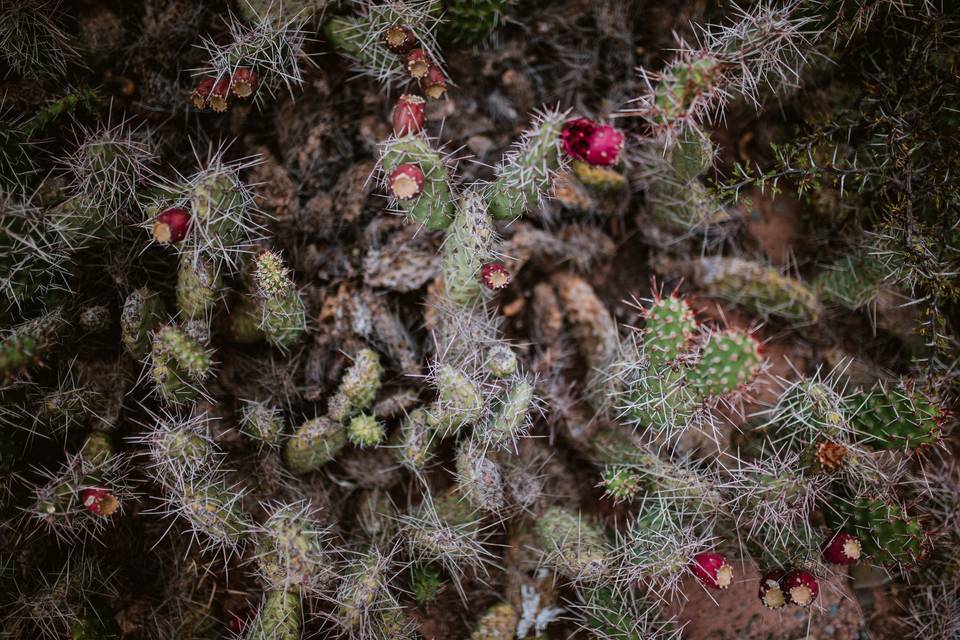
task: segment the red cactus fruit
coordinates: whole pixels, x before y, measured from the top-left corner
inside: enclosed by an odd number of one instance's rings
[[[395,135],[400,136],[410,135],[418,133],[422,130],[424,120],[424,109],[425,101],[422,97],[410,94],[405,94],[400,96],[393,112],[393,126]]]
[[[786,596],[788,602],[803,607],[807,607],[817,598],[819,591],[819,586],[815,576],[811,573],[804,570],[796,569],[787,573],[781,580],[781,586]]]
[[[418,165],[412,164],[401,164],[394,171],[390,173],[388,180],[390,190],[394,196],[400,200],[410,200],[419,196],[422,192],[424,184],[424,174]]]
[[[186,235],[189,229],[191,220],[189,212],[181,208],[167,208],[157,215],[152,228],[152,234],[155,241],[161,244],[172,244],[180,242]]]
[[[831,563],[841,565],[852,565],[857,563],[861,555],[861,544],[859,538],[851,534],[843,532],[838,532],[825,544],[823,552],[824,558]]]
[[[444,96],[447,90],[447,85],[446,78],[440,68],[435,65],[430,65],[429,69],[425,77],[421,81],[421,86],[425,94],[432,99],[438,99]]]
[[[411,77],[418,80],[426,77],[432,65],[426,53],[423,49],[417,48],[409,51],[406,57],[406,67]]]
[[[508,286],[511,281],[511,275],[504,265],[499,262],[493,262],[483,265],[481,272],[481,276],[484,283],[490,290],[499,290]]]
[[[84,506],[89,512],[95,515],[103,517],[108,517],[114,514],[117,510],[119,506],[119,500],[108,489],[96,487],[92,487],[83,490],[81,494],[81,499]]]
[[[587,163],[597,166],[610,166],[616,164],[620,157],[624,144],[624,136],[616,129],[608,125],[599,125],[589,139],[589,144],[584,159]]]
[[[238,612],[231,610],[228,614],[228,625],[232,631],[238,634],[243,634],[252,616],[252,612],[249,608],[245,608]]]
[[[245,98],[250,96],[254,91],[258,81],[256,73],[249,68],[241,67],[234,72],[232,78],[232,90],[235,96],[239,98]]]
[[[690,567],[694,575],[706,586],[715,589],[727,589],[731,583],[733,578],[733,568],[727,563],[723,555],[712,552],[702,552],[693,557]]]
[[[590,146],[590,139],[598,126],[589,119],[583,118],[573,120],[569,121],[565,124],[561,133],[561,143],[566,154],[575,159],[584,161],[589,150]]]
[[[191,102],[194,107],[201,110],[205,108],[210,94],[213,89],[215,82],[213,78],[208,77],[202,79],[196,86],[191,94]]]
[[[228,100],[231,81],[230,76],[226,76],[215,82],[207,99],[208,106],[216,112],[221,113],[227,111],[229,104]]]
[[[384,39],[386,46],[394,53],[401,55],[408,53],[416,43],[416,39],[414,33],[408,28],[402,25],[397,24],[392,26],[387,29]]]
[[[769,609],[778,609],[786,605],[786,596],[781,586],[781,581],[785,572],[778,570],[773,570],[765,573],[761,576],[759,588],[759,597],[763,605]]]

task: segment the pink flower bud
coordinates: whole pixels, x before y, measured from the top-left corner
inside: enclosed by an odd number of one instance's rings
[[[402,164],[389,174],[388,182],[391,193],[399,200],[410,200],[419,196],[422,192],[424,184],[424,174],[418,165],[412,164]]]

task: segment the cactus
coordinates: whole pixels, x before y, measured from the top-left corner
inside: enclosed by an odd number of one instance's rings
[[[761,361],[758,344],[749,334],[739,331],[707,331],[699,327],[687,303],[676,296],[661,297],[657,295],[650,307],[643,309],[645,325],[642,331],[634,333],[621,349],[619,360],[610,366],[612,390],[608,382],[607,391],[619,416],[629,424],[671,441],[696,422],[710,418],[701,408],[730,396],[753,381],[760,369]],[[699,346],[699,352],[693,351],[693,346]]]
[[[573,174],[581,184],[589,188],[599,191],[614,191],[622,188],[627,185],[627,181],[625,177],[617,171],[605,167],[593,166],[585,162],[578,160],[574,160],[571,165]]]
[[[10,330],[0,341],[0,379],[9,379],[35,365],[58,345],[69,325],[62,309],[55,309],[35,319],[24,323]]]
[[[852,534],[859,538],[864,556],[882,564],[911,566],[926,552],[927,536],[918,518],[911,518],[899,505],[876,498],[867,498],[839,499],[831,502],[826,511],[828,523],[832,528]]]
[[[176,405],[190,400],[202,391],[202,385],[210,375],[212,364],[210,355],[203,346],[183,330],[173,325],[165,325],[153,334],[150,358],[150,374],[158,392],[167,401]]]
[[[226,553],[239,551],[243,544],[250,525],[240,506],[245,494],[240,487],[231,485],[215,471],[206,475],[191,477],[179,476],[169,489],[170,493],[166,498],[168,512],[177,515],[188,527],[194,539],[206,550],[216,550]]]
[[[700,287],[707,293],[741,305],[765,317],[776,316],[795,322],[816,323],[822,312],[821,303],[812,289],[797,279],[783,275],[779,271],[761,264],[738,258],[703,258],[697,261],[679,262],[663,260],[655,268],[664,275],[687,275],[695,286]]]
[[[343,425],[326,417],[319,417],[307,421],[300,426],[286,443],[284,451],[284,459],[289,470],[296,474],[301,474],[316,470],[334,458],[337,454],[347,443],[347,434]]]
[[[287,589],[273,589],[266,592],[256,619],[250,623],[244,636],[244,640],[299,640],[302,636],[302,604],[299,589],[295,588]]]
[[[388,590],[390,557],[375,550],[363,553],[350,563],[346,570],[334,599],[337,604],[337,619],[343,629],[364,636],[372,626],[378,613],[399,606]]]
[[[270,343],[281,349],[288,349],[301,341],[306,330],[306,315],[304,305],[287,271],[278,255],[269,251],[263,253],[257,258],[255,272],[256,289],[261,311],[261,319],[259,327]]]
[[[484,408],[483,398],[477,383],[463,372],[448,365],[442,365],[436,371],[433,382],[437,388],[437,401],[427,411],[427,422],[444,437],[453,434],[464,426],[473,423],[482,416]]]
[[[478,509],[495,512],[503,508],[505,499],[503,476],[496,463],[489,457],[485,453],[479,445],[471,440],[466,440],[461,445],[456,457],[457,486],[463,497],[469,504]]]
[[[484,289],[480,269],[490,260],[495,239],[494,229],[485,203],[480,194],[474,191],[466,191],[460,200],[456,217],[443,245],[443,272],[445,293],[448,299],[459,305],[469,306],[481,301]]]
[[[122,340],[128,354],[136,359],[143,359],[150,350],[150,334],[160,325],[164,317],[162,302],[157,294],[146,287],[142,287],[135,290],[126,298],[121,313],[121,332]]]
[[[421,473],[436,456],[436,450],[440,438],[435,438],[433,428],[428,422],[428,414],[426,409],[418,408],[405,417],[395,438],[391,443],[392,448],[398,461],[405,467],[416,473]]]
[[[262,402],[250,401],[244,404],[240,421],[240,431],[247,437],[256,442],[261,446],[276,449],[280,448],[285,428],[285,423],[280,410],[272,405]]]
[[[446,160],[439,152],[433,149],[425,138],[410,136],[399,138],[392,138],[383,143],[381,154],[381,165],[386,179],[403,166],[416,166],[422,175],[422,185],[416,195],[411,197],[394,189],[392,184],[388,184],[389,190],[395,197],[397,206],[408,215],[410,219],[431,229],[446,229],[455,218],[455,208],[449,185],[450,178]]]
[[[436,599],[439,592],[443,584],[440,573],[433,567],[429,565],[412,565],[409,570],[410,576],[411,593],[414,599],[418,604],[423,605],[432,602]]]
[[[484,195],[488,203],[490,214],[496,219],[515,219],[536,204],[549,187],[553,176],[562,165],[560,154],[560,132],[567,114],[557,111],[546,111],[535,115],[533,125],[525,131],[520,141],[513,146],[496,169],[494,181],[486,188]]]
[[[312,592],[325,587],[332,578],[328,545],[329,531],[318,523],[316,511],[306,502],[268,505],[269,516],[265,523],[253,531],[257,539],[255,554],[255,562],[258,574],[273,590],[296,590],[299,600],[299,591]]]
[[[331,420],[342,422],[348,418],[371,407],[380,388],[383,370],[377,353],[367,348],[360,350],[354,358],[354,362],[346,372],[335,394],[329,401],[328,414]]]
[[[216,302],[218,290],[221,285],[220,278],[215,265],[206,260],[193,261],[187,256],[181,256],[177,275],[176,294],[177,308],[185,319],[201,319],[210,317]]]
[[[874,388],[852,394],[847,400],[847,407],[850,414],[850,425],[857,440],[875,449],[910,449],[937,443],[940,439],[940,428],[943,418],[943,412],[922,393],[907,386],[892,386],[888,388],[878,383]]]
[[[360,447],[370,447],[377,446],[385,437],[385,430],[383,426],[375,417],[365,414],[360,414],[351,418],[346,430],[347,438],[351,444]]]
[[[563,576],[573,580],[598,578],[608,571],[611,558],[611,551],[603,533],[581,515],[573,511],[559,507],[550,507],[536,522],[535,531],[538,547],[544,554],[544,560]]]
[[[438,37],[442,42],[459,45],[476,45],[482,42],[501,24],[507,5],[507,0],[446,0],[443,4],[443,18],[439,26]]]

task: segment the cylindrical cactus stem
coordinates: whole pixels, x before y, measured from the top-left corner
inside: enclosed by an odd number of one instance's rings
[[[859,539],[864,556],[883,564],[911,566],[926,552],[928,539],[920,520],[909,516],[900,505],[877,498],[862,497],[851,499],[836,499],[829,504],[826,512],[828,524],[835,530],[842,531],[855,536]]]
[[[9,379],[40,362],[60,341],[70,326],[62,309],[57,308],[35,319],[23,323],[9,331],[0,341],[0,380]]]
[[[296,474],[307,473],[318,469],[333,459],[347,443],[346,429],[342,423],[325,417],[319,417],[307,421],[299,427],[296,431],[287,441],[284,451],[284,459],[289,470]]]
[[[381,166],[385,176],[392,176],[401,167],[411,167],[417,170],[419,186],[414,192],[398,191],[391,188],[391,192],[400,208],[407,213],[412,220],[431,229],[446,229],[453,220],[455,208],[450,189],[450,176],[446,161],[439,152],[432,148],[427,140],[421,137],[406,136],[401,138],[392,138],[384,143],[381,159]]]
[[[278,254],[267,250],[257,258],[254,276],[261,313],[260,327],[269,342],[279,348],[287,350],[301,341],[306,331],[306,314],[303,302],[289,273]]]
[[[226,552],[235,552],[240,548],[250,527],[241,505],[244,495],[241,488],[230,485],[215,471],[208,476],[181,477],[176,479],[176,484],[170,488],[170,494],[167,499],[172,511],[181,517],[187,524],[204,549]]]
[[[386,434],[384,426],[372,415],[362,413],[350,419],[346,429],[347,438],[351,444],[362,448],[377,446],[384,439]]]
[[[514,351],[507,344],[494,344],[488,351],[485,366],[487,370],[494,376],[498,378],[506,378],[516,373],[518,366],[518,360]]]
[[[280,447],[285,425],[282,413],[280,409],[266,402],[249,401],[244,404],[240,419],[240,431],[247,437],[256,442],[262,447],[276,449]]]
[[[343,629],[356,633],[362,638],[369,632],[379,613],[398,604],[388,590],[389,581],[390,557],[373,548],[361,554],[349,563],[335,596],[337,621]]]
[[[448,365],[440,365],[434,375],[434,383],[437,389],[437,400],[427,410],[427,422],[442,437],[454,434],[461,428],[478,420],[483,414],[485,406],[479,385],[462,371]]]
[[[503,640],[514,637],[517,625],[520,619],[520,615],[510,603],[504,602],[491,606],[481,617],[474,628],[469,640]]]
[[[484,442],[497,447],[508,447],[514,445],[518,439],[524,435],[529,427],[529,415],[534,406],[534,385],[525,377],[517,376],[500,396],[495,400],[493,409],[488,418],[477,430],[477,437]]]
[[[243,636],[244,640],[300,640],[302,636],[302,601],[299,587],[270,589],[265,594],[259,612],[255,620],[249,622]]]
[[[328,403],[328,415],[331,420],[342,422],[350,417],[368,409],[372,406],[380,387],[383,370],[378,354],[371,349],[365,348],[359,351],[355,357],[354,361],[345,374],[335,394]]]
[[[490,261],[496,239],[491,217],[487,210],[487,206],[480,194],[474,190],[469,190],[462,195],[458,204],[456,216],[444,242],[442,250],[442,265],[445,295],[451,301],[462,306],[471,306],[483,299],[484,286],[481,274],[484,265]]]
[[[819,319],[822,311],[821,304],[815,292],[800,280],[782,274],[774,268],[740,258],[717,257],[686,261],[660,260],[655,266],[657,271],[666,276],[684,275],[707,293],[743,306],[765,317],[776,316],[795,322],[814,323]]]
[[[553,176],[561,166],[560,135],[567,113],[557,111],[545,111],[536,115],[530,128],[525,131],[522,137],[505,155],[504,159],[496,168],[494,181],[485,189],[484,196],[488,203],[490,214],[497,219],[515,219],[535,204],[549,189]]]
[[[858,391],[847,398],[846,403],[854,438],[866,445],[876,449],[909,449],[937,443],[941,436],[941,427],[945,413],[924,394],[909,384],[887,385],[878,383],[869,391]]]
[[[504,484],[503,476],[497,464],[491,458],[487,456],[482,445],[470,439],[462,442],[457,453],[456,460],[457,485],[464,498],[474,507],[486,511],[497,512],[505,505]]]
[[[391,441],[390,447],[396,459],[405,467],[415,473],[422,473],[435,458],[440,439],[436,434],[433,427],[429,424],[427,410],[423,408],[416,408],[405,417]]]
[[[210,375],[212,364],[210,355],[200,343],[181,329],[173,325],[163,326],[153,334],[152,342],[150,374],[160,395],[169,402],[177,404],[191,400],[201,391],[202,385]]]
[[[217,451],[208,433],[208,419],[202,414],[185,419],[172,415],[153,417],[155,423],[151,430],[138,441],[146,445],[154,477],[164,484],[175,486],[179,478],[185,478],[207,474],[216,464]]]
[[[650,638],[672,638],[679,637],[680,631],[676,623],[661,612],[657,604],[638,598],[634,598],[612,587],[599,583],[591,583],[584,586],[580,591],[579,601],[572,603],[570,608],[575,618],[582,628],[590,631],[596,638],[614,640],[646,640]]]
[[[283,590],[293,588],[313,592],[326,586],[333,576],[332,563],[328,541],[329,531],[317,521],[315,512],[306,501],[271,505],[270,515],[264,524],[252,531],[257,540],[255,561],[258,574],[271,588]]]
[[[149,353],[151,345],[150,334],[164,321],[165,316],[163,303],[158,294],[147,287],[142,287],[135,290],[126,298],[121,313],[121,336],[123,344],[128,354],[139,361]]]
[[[602,532],[580,513],[561,507],[551,507],[536,520],[535,531],[538,546],[545,555],[545,559],[562,575],[573,580],[596,579],[608,570],[611,556],[609,544]]]
[[[194,260],[189,254],[181,254],[177,275],[176,294],[177,308],[185,320],[210,318],[217,300],[218,292],[221,285],[216,265],[211,261],[204,259]]]
[[[265,335],[261,328],[262,313],[260,306],[252,299],[245,297],[241,297],[230,305],[230,312],[226,319],[225,325],[225,332],[231,341],[242,344],[253,344],[265,339]]]

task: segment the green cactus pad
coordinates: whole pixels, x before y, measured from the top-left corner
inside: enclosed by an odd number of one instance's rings
[[[747,333],[729,330],[710,335],[707,341],[702,346],[699,360],[687,377],[700,397],[706,398],[726,395],[751,382],[759,371],[761,359],[757,342]]]
[[[644,311],[645,323],[643,334],[644,354],[654,366],[667,364],[675,360],[688,349],[698,330],[698,326],[693,312],[685,300],[677,296],[670,296],[662,298],[657,298],[651,306]]]
[[[852,501],[840,500],[832,502],[826,511],[827,519],[831,527],[850,533],[859,537],[864,554],[883,564],[913,565],[923,553],[927,538],[919,519],[909,517],[899,505],[872,498],[860,498]]]
[[[277,589],[269,591],[265,594],[257,619],[251,622],[243,640],[300,640],[302,636],[302,603],[299,589]]]
[[[940,426],[941,412],[923,393],[901,386],[886,388],[877,384],[872,390],[853,393],[847,402],[851,426],[857,439],[863,443],[876,449],[909,449],[938,442],[941,434]]]

